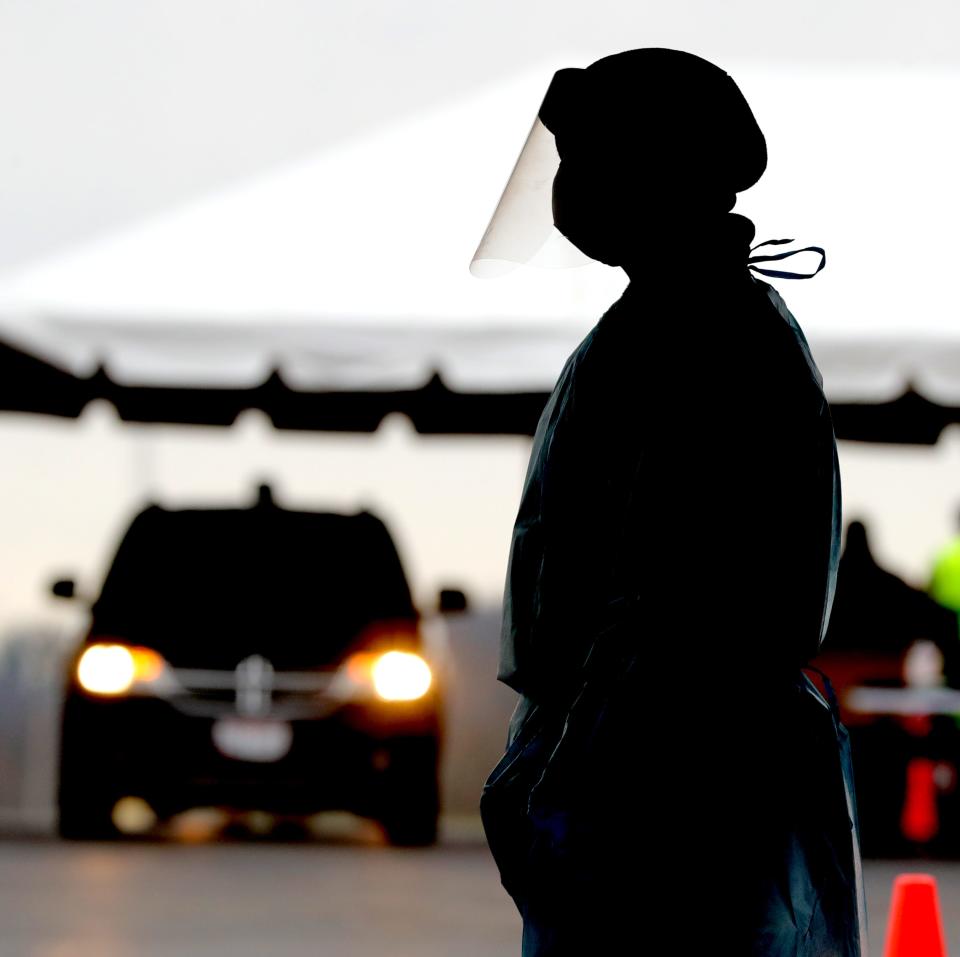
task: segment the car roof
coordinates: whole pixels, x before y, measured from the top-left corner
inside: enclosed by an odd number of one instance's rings
[[[261,502],[250,508],[169,508],[151,504],[135,516],[120,543],[92,611],[97,628],[143,631],[152,622],[180,630],[185,619],[196,622],[198,628],[227,626],[236,633],[254,621],[278,623],[290,630],[310,629],[320,615],[328,632],[341,632],[344,638],[367,620],[418,617],[399,555],[384,522],[366,509],[349,514],[327,511],[292,510]]]

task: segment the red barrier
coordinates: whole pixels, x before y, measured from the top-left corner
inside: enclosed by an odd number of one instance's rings
[[[937,788],[935,776],[935,762],[927,758],[914,758],[909,761],[907,768],[905,798],[901,819],[901,829],[904,836],[917,843],[927,843],[935,837],[939,829],[937,801]]]

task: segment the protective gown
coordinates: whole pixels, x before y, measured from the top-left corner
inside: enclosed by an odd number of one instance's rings
[[[828,625],[839,559],[841,496],[836,444],[822,380],[801,329],[774,288],[751,274],[742,258],[718,251],[712,266],[692,275],[664,268],[630,285],[569,356],[538,423],[512,537],[497,677],[520,694],[504,753],[485,784],[480,804],[485,830],[503,882],[524,917],[524,957],[582,953],[808,955],[865,955],[865,916],[848,737],[835,711],[801,669],[817,652]]]

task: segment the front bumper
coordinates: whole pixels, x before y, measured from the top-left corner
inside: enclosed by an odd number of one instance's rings
[[[118,798],[129,794],[144,798],[162,817],[194,806],[217,806],[240,809],[263,809],[278,813],[305,814],[327,809],[341,809],[375,817],[389,800],[390,785],[405,768],[418,775],[435,771],[442,733],[438,698],[433,692],[415,702],[375,702],[345,705],[318,717],[289,720],[293,740],[288,753],[277,761],[261,762],[225,757],[213,742],[214,717],[186,713],[165,699],[144,697],[98,698],[71,687],[66,697],[63,715],[62,761],[70,771],[96,781],[98,789]]]

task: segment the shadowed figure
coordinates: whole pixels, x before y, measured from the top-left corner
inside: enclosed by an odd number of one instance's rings
[[[626,271],[631,283],[569,356],[538,424],[512,537],[506,585],[498,678],[520,694],[503,757],[488,777],[480,803],[485,829],[503,881],[523,916],[523,955],[666,952],[680,954],[860,955],[864,918],[846,730],[800,669],[817,653],[829,620],[840,549],[840,484],[834,432],[820,377],[802,332],[775,289],[751,275],[753,223],[732,211],[737,193],[757,182],[767,163],[765,140],[736,83],[722,70],[690,53],[640,48],[556,74],[539,113],[561,159],[551,189],[554,225],[585,255]]]
[[[943,607],[951,609],[960,616],[960,522],[956,534],[938,552],[935,558],[930,579],[927,585],[927,593]],[[960,626],[960,620],[956,623]]]
[[[960,681],[960,652],[956,613],[880,566],[873,556],[864,522],[850,521],[837,576],[836,596],[820,662],[833,677],[839,691],[855,686],[900,687],[906,682],[917,687],[945,685],[957,688]],[[952,765],[958,744],[958,727],[952,716],[915,716],[913,725],[906,724],[898,715],[851,715],[849,730],[856,761],[856,778],[863,853],[871,855],[900,856],[917,852],[903,831],[904,807],[909,804],[908,769],[918,758]],[[938,823],[933,850],[955,850],[960,833],[951,788],[936,798]]]
[[[913,642],[924,639],[933,642],[944,657],[944,671],[948,684],[956,687],[960,679],[960,644],[957,640],[956,616],[920,589],[913,587],[878,564],[870,548],[866,527],[862,521],[854,520],[847,526],[846,539],[838,570],[836,597],[825,642],[825,650],[905,653]]]

